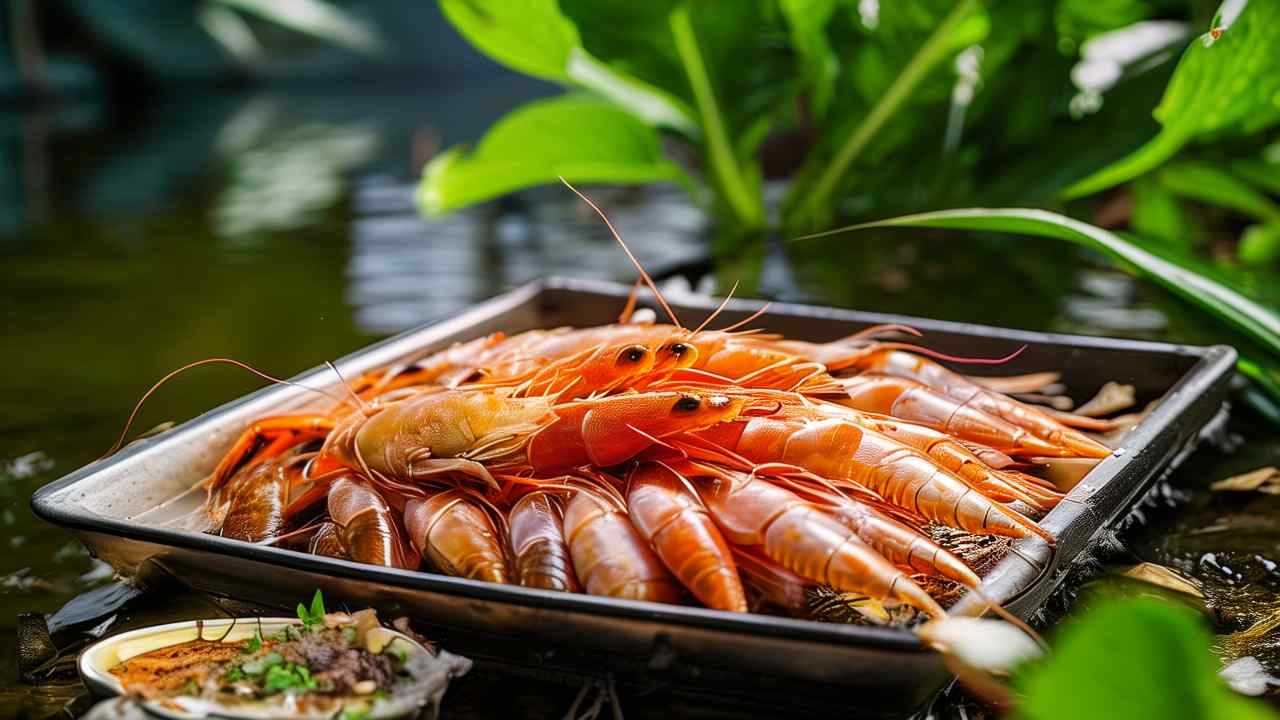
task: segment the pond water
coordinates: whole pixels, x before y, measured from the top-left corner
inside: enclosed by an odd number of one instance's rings
[[[111,446],[133,404],[152,382],[179,365],[208,356],[233,357],[285,377],[404,328],[440,317],[529,279],[553,273],[631,281],[634,273],[602,228],[562,192],[550,189],[437,221],[423,222],[413,213],[409,184],[423,159],[442,144],[469,140],[509,107],[545,90],[522,84],[427,101],[412,97],[281,95],[176,97],[112,124],[92,102],[8,120],[3,128],[7,175],[0,206],[0,303],[7,371],[0,375],[0,676],[6,703],[34,716],[56,711],[63,698],[13,686],[18,613],[46,613],[109,578],[68,533],[34,519],[26,501],[36,488],[99,456]],[[721,281],[744,277],[757,294],[865,309],[1033,329],[1205,342],[1218,339],[1185,307],[1107,267],[1083,250],[1051,242],[894,233],[742,253],[717,269]],[[1270,495],[1210,495],[1207,484],[1237,472],[1280,462],[1280,444],[1247,412],[1232,424],[1235,451],[1204,449],[1172,480],[1171,501],[1131,536],[1128,563],[1141,559],[1178,567],[1241,606],[1223,611],[1223,629],[1239,629],[1252,621],[1251,600],[1280,586],[1280,531],[1272,521],[1280,499]],[[701,215],[670,189],[594,191],[643,260],[655,269],[701,266],[706,229]],[[139,418],[134,432],[196,415],[260,384],[232,368],[212,367],[194,371],[158,392]],[[572,692],[544,696],[527,682],[515,691],[555,715],[572,701]],[[471,692],[454,709],[484,715],[484,698]]]

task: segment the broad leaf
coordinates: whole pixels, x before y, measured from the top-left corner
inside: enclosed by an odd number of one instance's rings
[[[1025,720],[1075,720],[1079,718],[1161,718],[1165,720],[1265,720],[1276,717],[1261,704],[1236,695],[1217,676],[1218,664],[1211,652],[1212,637],[1193,611],[1172,603],[1150,599],[1114,600],[1093,607],[1080,618],[1063,627],[1052,652],[1044,661],[1024,667],[1015,678],[1020,696],[1015,717]]]
[[[567,81],[567,69],[572,51],[581,45],[577,29],[560,11],[556,0],[440,0],[442,11],[455,28],[477,48],[498,62],[520,72],[551,81]]]
[[[1069,187],[1064,193],[1068,198],[1084,196],[1132,179],[1161,165],[1191,141],[1209,136],[1257,132],[1280,120],[1280,17],[1280,0],[1249,0],[1236,18],[1215,18],[1220,23],[1192,44],[1182,58],[1160,104],[1153,113],[1163,127],[1156,137],[1132,154]],[[1240,2],[1229,0],[1223,7],[1239,7]]]
[[[630,113],[604,100],[574,94],[530,103],[509,114],[493,126],[471,153],[456,147],[433,159],[427,166],[417,194],[419,205],[428,213],[442,213],[528,187],[556,181],[558,177],[580,182],[645,183],[660,181],[686,181],[681,169],[663,157],[657,133]]]
[[[850,230],[883,227],[928,227],[1022,234],[1061,239],[1096,249],[1125,263],[1172,292],[1202,307],[1248,336],[1272,353],[1280,357],[1280,317],[1270,309],[1242,295],[1232,288],[1162,257],[1106,230],[1049,211],[1017,208],[999,209],[970,208],[909,215],[806,236],[810,238],[830,235]]]
[[[550,81],[573,84],[600,93],[651,123],[696,135],[697,129],[687,106],[669,93],[600,61],[584,49],[578,27],[561,10],[557,0],[440,0],[443,12],[456,29],[477,48],[498,62],[520,72]]]

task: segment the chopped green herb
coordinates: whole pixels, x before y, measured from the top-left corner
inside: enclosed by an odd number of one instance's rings
[[[254,635],[246,641],[242,650],[243,653],[248,654],[256,652],[262,648],[263,640],[260,628],[254,630]]]
[[[224,676],[224,681],[228,683],[234,683],[245,679],[246,675],[242,668],[239,666],[232,666],[226,673]]]
[[[404,643],[397,643],[394,641],[400,638],[396,638],[383,649],[383,652],[392,656],[402,665],[407,662],[411,652],[410,648]]]
[[[263,691],[268,694],[297,689],[309,690],[317,687],[317,682],[306,667],[290,663],[272,666],[268,669],[263,682]]]
[[[338,716],[337,720],[366,720],[369,716],[369,710],[362,708],[345,708]]]
[[[321,591],[317,589],[311,603],[310,608],[301,603],[297,607],[297,615],[302,622],[305,628],[309,630],[315,627],[323,625],[326,612]]]
[[[190,679],[184,686],[183,693],[187,695],[194,696],[199,694],[199,686],[194,679]]]
[[[272,652],[262,657],[245,662],[241,667],[244,673],[251,676],[259,676],[273,667],[278,666],[284,663],[283,657],[278,653]]]
[[[358,634],[355,628],[349,626],[343,628],[343,636],[348,645],[353,645],[357,642]]]

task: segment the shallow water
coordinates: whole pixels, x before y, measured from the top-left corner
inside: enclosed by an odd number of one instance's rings
[[[426,224],[415,217],[405,184],[430,147],[474,138],[495,116],[541,89],[517,86],[504,93],[461,93],[447,102],[395,97],[236,96],[169,99],[125,126],[106,126],[101,108],[72,106],[4,126],[10,176],[0,199],[0,305],[7,368],[0,378],[0,676],[7,685],[17,676],[13,649],[17,614],[50,611],[109,577],[67,533],[34,519],[26,502],[34,489],[101,455],[112,445],[132,405],[153,381],[186,362],[212,356],[233,357],[285,377],[349,352],[391,332],[439,317],[546,273],[631,281],[632,270],[601,227],[560,191],[550,190]],[[866,309],[1025,328],[1202,342],[1215,338],[1186,308],[1110,269],[1079,248],[1042,241],[968,240],[959,236],[897,232],[739,254],[719,268],[721,281],[742,277],[761,294]],[[1172,481],[1186,501],[1155,514],[1155,524],[1133,535],[1134,556],[1182,568],[1215,588],[1274,591],[1279,586],[1280,532],[1269,519],[1280,506],[1276,496],[1211,497],[1202,488],[1231,473],[1280,462],[1280,445],[1257,426],[1237,422],[1242,446],[1235,452],[1201,451]],[[654,267],[696,266],[702,257],[703,217],[670,190],[595,191],[644,261]],[[195,415],[261,384],[233,368],[198,368],[157,393],[140,416],[133,432]]]

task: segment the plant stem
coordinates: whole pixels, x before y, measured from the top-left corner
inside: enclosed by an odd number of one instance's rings
[[[793,218],[803,221],[828,204],[831,194],[850,166],[882,128],[896,113],[918,85],[938,63],[946,57],[952,48],[949,38],[952,32],[977,6],[976,0],[966,0],[958,3],[897,76],[888,90],[839,149],[834,158],[817,180],[812,189],[795,208]]]
[[[736,160],[689,15],[688,8],[682,5],[671,12],[669,21],[678,54],[694,95],[706,140],[710,166],[736,219],[747,228],[758,228],[763,224],[764,214],[761,199],[752,193]]]

